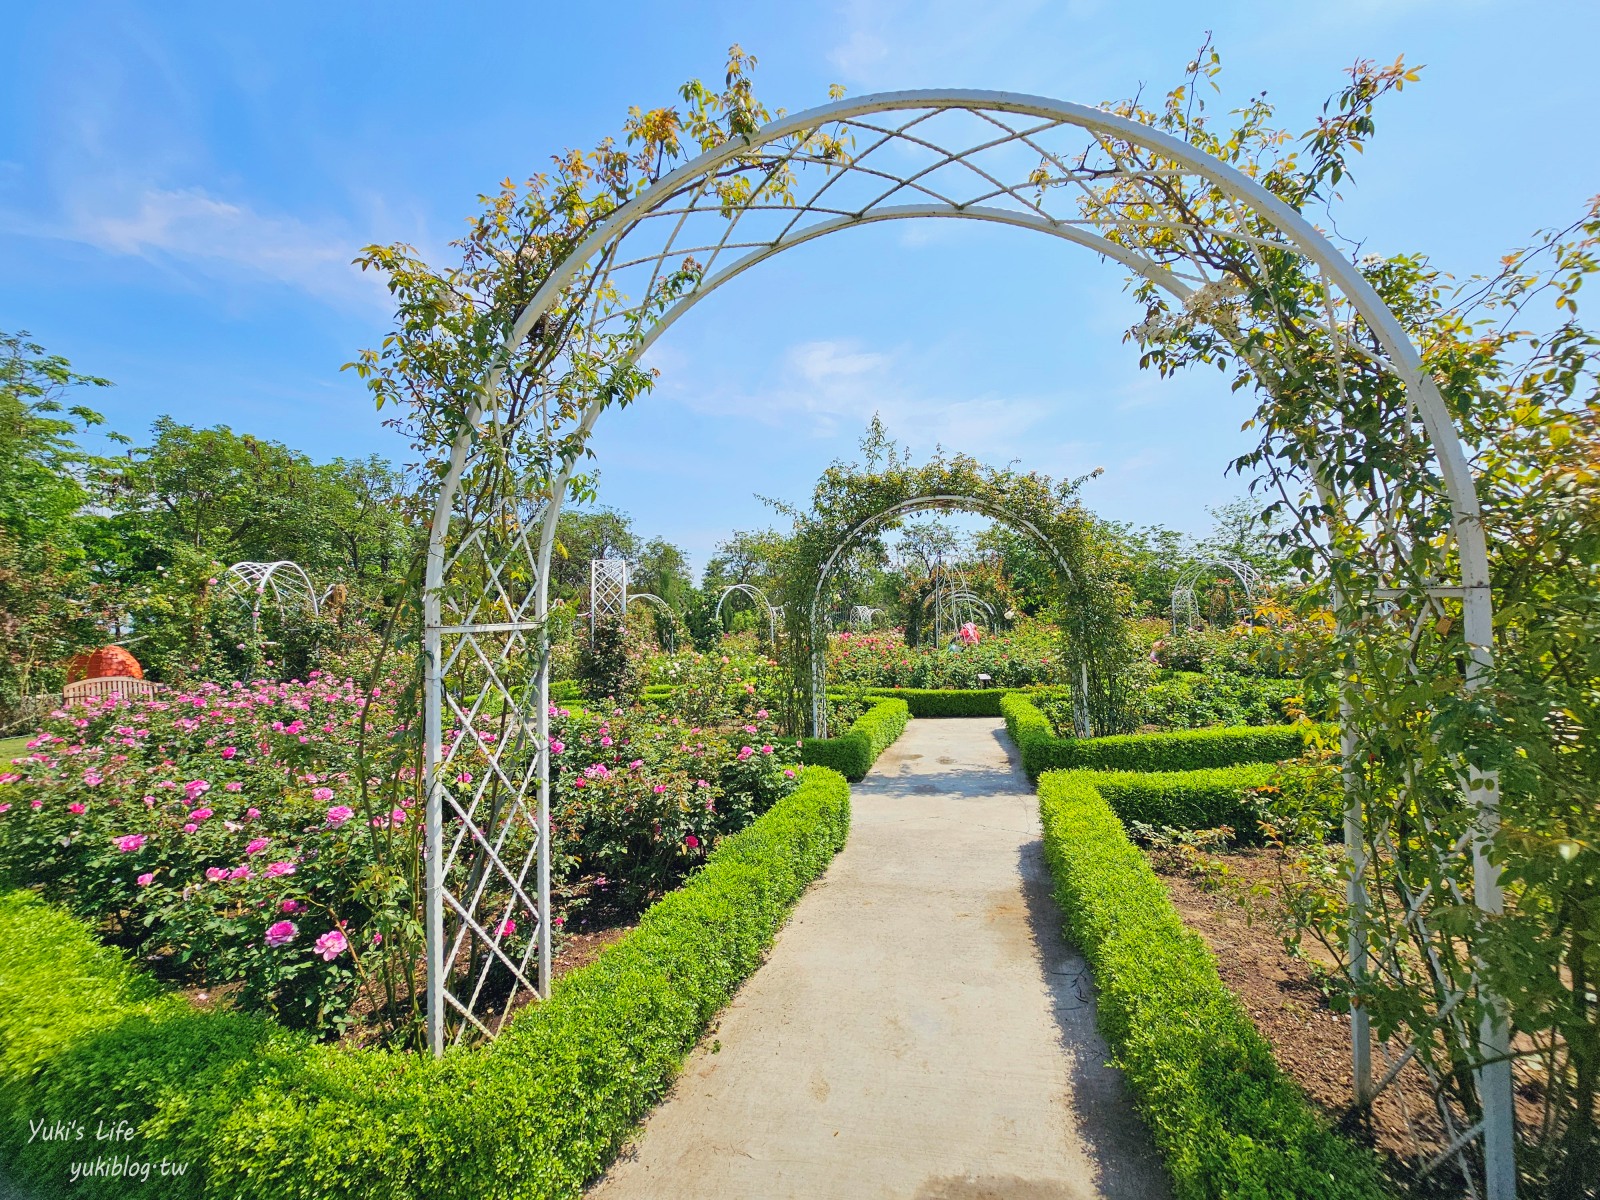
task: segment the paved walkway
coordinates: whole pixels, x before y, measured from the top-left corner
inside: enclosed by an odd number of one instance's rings
[[[916,720],[854,791],[850,841],[824,877],[800,902],[763,967],[749,980],[690,1059],[673,1092],[591,1195],[592,1200],[840,1200],[869,1197],[914,1200],[1038,1200],[1089,1197],[1159,1200],[1169,1194],[1165,1175],[1094,1027],[1092,985],[1082,958],[1062,940],[1040,847],[1036,803],[998,719]]]

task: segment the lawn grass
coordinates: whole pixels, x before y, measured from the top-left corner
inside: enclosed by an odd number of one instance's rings
[[[27,736],[0,739],[0,766],[9,765],[11,759],[26,753],[26,743],[31,739]]]

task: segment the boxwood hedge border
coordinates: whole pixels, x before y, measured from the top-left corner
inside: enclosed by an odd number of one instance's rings
[[[1220,977],[1210,949],[1185,927],[1166,891],[1087,772],[1046,772],[1038,786],[1045,855],[1069,935],[1088,960],[1098,988],[1097,1022],[1172,1175],[1178,1200],[1297,1197],[1303,1200],[1376,1200],[1387,1193],[1374,1156],[1332,1131],[1278,1066],[1268,1045]]]
[[[1049,720],[1023,693],[1011,692],[1001,698],[1000,708],[1029,777],[1036,780],[1043,772],[1058,769],[1082,769],[1116,771],[1185,771],[1226,767],[1255,762],[1273,762],[1296,757],[1323,727],[1309,723],[1275,726],[1198,729],[1164,733],[1119,735],[1087,739],[1060,738]]]
[[[857,781],[864,777],[879,755],[902,734],[911,717],[907,701],[899,698],[886,698],[877,701],[853,723],[845,734],[834,738],[802,738],[801,757],[804,764],[826,766],[838,771],[851,781]]]
[[[41,1196],[212,1197],[228,1200],[321,1200],[325,1197],[532,1200],[574,1197],[607,1166],[635,1124],[663,1094],[708,1022],[754,969],[793,905],[843,845],[849,827],[850,789],[839,773],[811,766],[794,792],[745,829],[723,840],[698,873],[647,911],[638,927],[587,966],[558,981],[549,1000],[522,1010],[495,1043],[433,1058],[400,1052],[355,1051],[319,1044],[261,1018],[223,1011],[201,1011],[154,983],[80,922],[23,890],[0,895],[0,1170]],[[188,1164],[183,1176],[68,1180],[70,1162],[111,1155]],[[86,1141],[29,1139],[32,1121],[77,1123],[87,1129]],[[95,1122],[128,1121],[138,1133],[121,1145],[94,1142]]]

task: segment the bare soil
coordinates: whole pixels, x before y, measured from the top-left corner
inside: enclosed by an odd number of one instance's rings
[[[1274,851],[1247,849],[1205,854],[1205,871],[1182,870],[1168,855],[1150,855],[1183,921],[1206,942],[1216,956],[1222,980],[1237,997],[1270,1045],[1281,1068],[1331,1121],[1349,1135],[1376,1148],[1394,1179],[1414,1181],[1416,1167],[1440,1147],[1440,1127],[1424,1074],[1410,1065],[1377,1097],[1369,1117],[1353,1109],[1353,1075],[1348,1017],[1332,1009],[1318,977],[1335,966],[1317,947],[1307,947],[1307,957],[1296,957],[1287,950],[1281,933],[1287,918],[1272,889],[1279,879]],[[1457,1181],[1443,1168],[1434,1193],[1422,1188],[1416,1194],[1456,1195]],[[1375,1052],[1374,1073],[1382,1077],[1381,1055]]]

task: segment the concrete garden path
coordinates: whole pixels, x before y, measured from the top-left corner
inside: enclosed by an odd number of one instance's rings
[[[1036,802],[998,719],[915,720],[853,792],[852,830],[846,846],[820,882],[801,900],[770,954],[690,1058],[676,1086],[590,1197],[594,1200],[828,1200],[863,1197],[917,1200],[1037,1200],[1095,1197],[1159,1200],[1169,1194],[1165,1173],[1094,1028],[1092,983],[1080,955],[1064,942],[1041,851]]]

